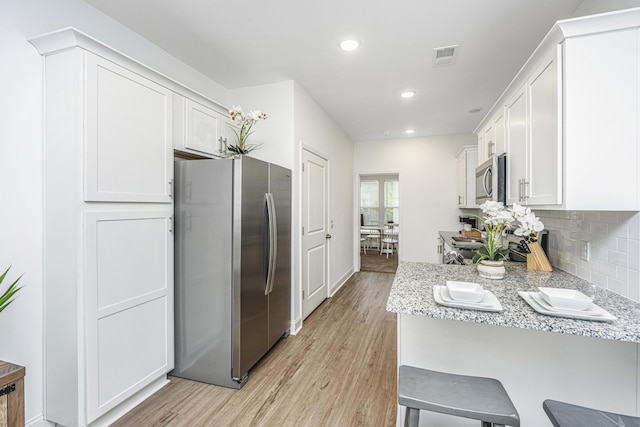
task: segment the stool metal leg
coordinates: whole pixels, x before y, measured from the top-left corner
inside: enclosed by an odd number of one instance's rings
[[[419,419],[420,411],[419,409],[407,407],[406,409],[404,427],[418,427],[419,425]]]

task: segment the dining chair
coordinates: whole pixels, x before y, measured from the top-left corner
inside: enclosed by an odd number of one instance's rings
[[[394,254],[394,249],[398,250],[397,249],[399,232],[393,224],[387,224],[382,231],[382,235],[380,247],[380,256],[385,252],[388,259],[389,253]]]

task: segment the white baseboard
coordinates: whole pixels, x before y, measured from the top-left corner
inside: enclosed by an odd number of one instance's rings
[[[354,273],[354,267],[352,266],[336,283],[335,285],[331,286],[330,291],[329,297],[332,297],[351,277]]]

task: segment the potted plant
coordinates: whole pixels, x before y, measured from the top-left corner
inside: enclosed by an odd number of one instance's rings
[[[508,253],[508,249],[504,249],[502,243],[503,232],[508,229],[511,229],[511,224],[514,219],[512,212],[504,208],[503,202],[487,201],[480,206],[484,216],[477,216],[482,223],[486,232],[486,244],[478,249],[472,260],[477,266],[478,273],[482,277],[493,279],[502,279],[505,274],[504,260]]]
[[[486,233],[486,244],[479,248],[473,259],[480,276],[493,279],[502,279],[506,271],[504,265],[508,250],[503,247],[503,236],[505,231],[513,228],[513,221],[519,222],[518,228],[514,231],[514,235],[523,237],[532,253],[537,248],[542,251],[542,249],[537,242],[537,233],[544,229],[544,225],[530,209],[514,203],[512,208],[505,208],[502,202],[488,201],[480,205],[483,215],[478,217],[484,226]],[[528,268],[535,269],[530,267],[528,258]]]
[[[15,300],[16,294],[22,287],[20,287],[17,285],[22,276],[22,275],[11,284],[7,288],[0,296],[0,313],[11,304]],[[1,276],[0,274],[0,284],[1,286],[7,274],[11,267],[10,265]]]
[[[234,124],[229,124],[233,131],[236,137],[236,143],[228,146],[225,141],[225,153],[227,156],[244,155],[260,147],[262,144],[248,144],[246,141],[249,136],[254,132],[252,129],[255,124],[260,120],[265,120],[267,117],[266,113],[258,110],[250,111],[249,113],[245,114],[240,106],[238,105],[229,110],[230,117]]]

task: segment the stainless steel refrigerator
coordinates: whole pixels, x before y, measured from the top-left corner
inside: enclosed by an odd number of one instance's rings
[[[233,388],[241,388],[247,378],[248,372],[280,338],[288,334],[290,325],[291,285],[291,170],[244,156],[237,159],[203,160],[177,160],[175,165],[175,368],[172,375]]]

